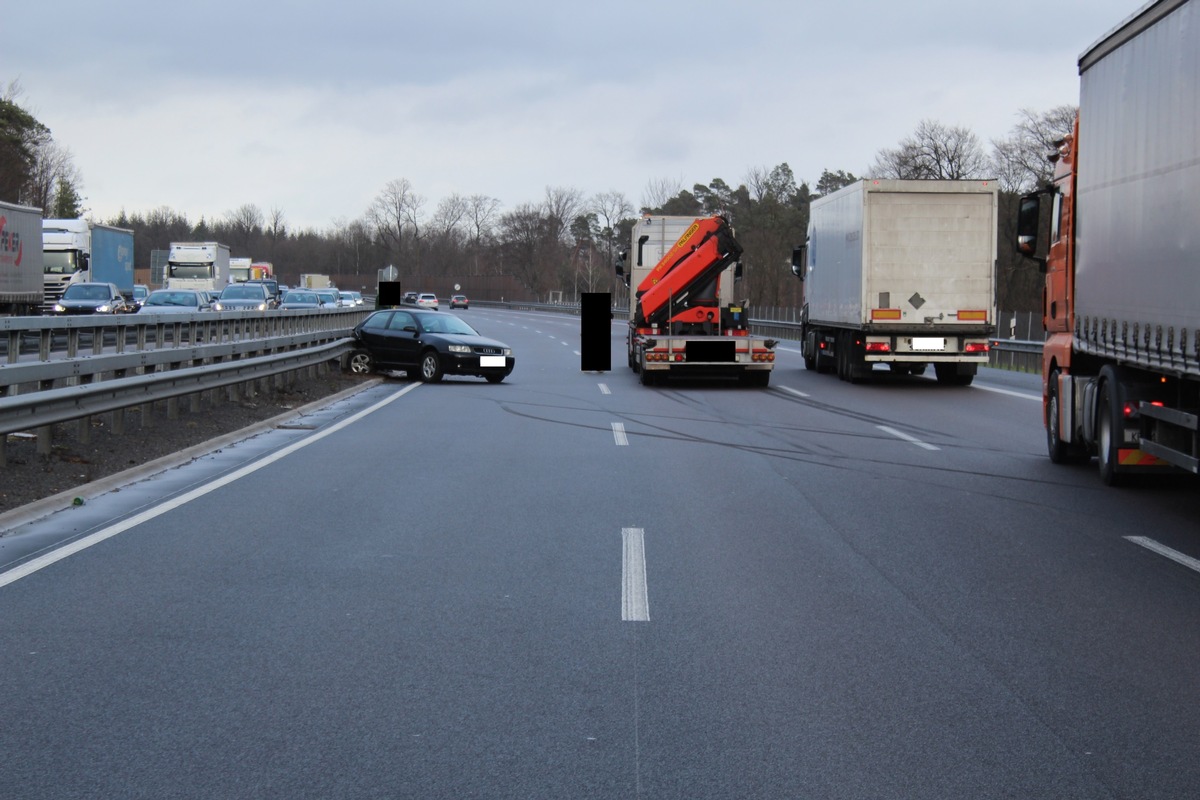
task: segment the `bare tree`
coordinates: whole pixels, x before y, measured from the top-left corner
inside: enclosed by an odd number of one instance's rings
[[[273,259],[275,250],[281,240],[286,238],[288,232],[284,212],[279,207],[272,207],[267,216],[265,233],[270,243],[270,252]]]
[[[483,242],[490,237],[495,224],[501,203],[498,199],[483,195],[472,195],[468,200],[467,216],[470,226],[470,233],[472,241],[477,244]]]
[[[633,218],[634,210],[631,203],[622,192],[614,190],[595,194],[588,205],[588,210],[595,217],[596,227],[593,237],[600,250],[604,271],[614,278],[613,268],[619,243],[620,231],[624,230],[621,223]]]
[[[542,207],[527,203],[502,216],[499,225],[499,233],[501,256],[505,268],[522,283],[538,299],[549,285],[549,273],[545,268],[544,245],[548,239],[548,230],[551,226]]]
[[[230,247],[242,253],[250,253],[256,239],[261,236],[264,222],[263,213],[256,204],[246,203],[231,211],[226,212],[224,221],[229,230],[230,242]]]
[[[643,191],[642,202],[642,210],[648,210],[662,208],[673,198],[679,195],[684,189],[684,183],[682,178],[675,178],[664,177],[650,179]]]
[[[912,135],[901,141],[898,148],[880,150],[869,172],[871,177],[889,179],[972,179],[984,177],[990,165],[975,134],[965,127],[948,127],[937,121],[923,120]]]
[[[1040,113],[1023,108],[1018,114],[1019,120],[1006,138],[992,141],[994,173],[1000,181],[1002,190],[1023,194],[1049,182],[1052,177],[1052,164],[1047,157],[1054,149],[1054,143],[1071,133],[1077,109],[1075,105],[1062,105]]]
[[[366,217],[383,248],[397,265],[402,264],[406,239],[412,238],[414,252],[419,244],[419,211],[425,200],[416,194],[410,182],[403,177],[389,182],[375,199],[369,208]],[[419,262],[419,254],[414,260]]]
[[[494,237],[496,223],[501,203],[498,199],[483,195],[474,195],[467,199],[468,248],[470,253],[473,274],[478,275],[484,274],[487,264],[480,261],[486,256],[488,247]]]

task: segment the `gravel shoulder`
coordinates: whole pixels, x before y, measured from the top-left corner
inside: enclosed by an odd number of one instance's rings
[[[75,496],[91,496],[106,488],[99,485],[124,472],[143,468],[156,460],[193,457],[220,446],[222,442],[250,436],[254,428],[278,423],[297,414],[304,406],[332,399],[337,394],[357,390],[378,380],[334,370],[323,376],[297,377],[290,384],[236,400],[222,399],[211,405],[206,399],[198,413],[189,412],[183,402],[179,420],[168,420],[166,403],[156,403],[146,419],[142,408],[127,409],[124,434],[112,433],[112,414],[92,417],[87,435],[81,438],[82,423],[74,422],[53,426],[51,454],[38,454],[36,437],[29,433],[9,434],[5,444],[5,465],[0,467],[0,519],[32,509],[32,504],[46,504],[51,497],[68,506]]]

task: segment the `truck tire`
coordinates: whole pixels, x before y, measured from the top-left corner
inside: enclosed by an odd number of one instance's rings
[[[969,386],[973,381],[974,373],[963,374],[958,371],[958,365],[953,363],[938,363],[934,365],[936,378],[939,384],[957,386]]]
[[[1107,366],[1101,370],[1101,387],[1098,395],[1096,409],[1096,440],[1099,471],[1102,481],[1109,486],[1118,486],[1125,482],[1125,476],[1118,471],[1120,445],[1123,437],[1122,426],[1123,419],[1118,378],[1114,369]]]
[[[641,369],[640,372],[640,381],[643,386],[654,386],[658,384],[658,376],[656,371]]]
[[[756,371],[744,371],[739,377],[739,384],[743,386],[752,387],[769,387],[770,375],[770,371],[754,370]]]

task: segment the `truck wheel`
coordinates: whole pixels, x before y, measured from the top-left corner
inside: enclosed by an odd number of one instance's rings
[[[819,374],[829,373],[835,371],[835,358],[828,355],[828,350],[818,350],[814,357],[816,368],[816,372]]]
[[[421,380],[427,383],[437,383],[443,378],[443,369],[437,352],[433,350],[428,350],[422,354],[419,371]]]
[[[655,386],[658,382],[658,377],[655,371],[643,369],[640,372],[640,381],[643,386]]]
[[[806,370],[813,371],[817,370],[817,365],[816,358],[809,353],[806,347],[803,354],[803,362]]]
[[[1123,437],[1122,412],[1118,388],[1116,384],[1115,374],[1106,366],[1101,373],[1102,379],[1108,371],[1108,379],[1103,380],[1098,398],[1096,410],[1096,435],[1098,462],[1101,479],[1106,485],[1117,486],[1123,484],[1125,476],[1118,471],[1120,443]]]
[[[958,386],[968,386],[973,382],[974,374],[969,373],[965,374],[960,373],[956,364],[952,363],[939,363],[934,365],[936,377],[939,384]]]

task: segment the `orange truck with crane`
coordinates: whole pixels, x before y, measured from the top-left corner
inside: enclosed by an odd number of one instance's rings
[[[1043,352],[1043,417],[1049,458],[1058,464],[1096,457],[1103,482],[1116,485],[1132,475],[1182,470],[1196,474],[1200,465],[1200,261],[1200,119],[1200,83],[1200,0],[1159,0],[1145,6],[1082,54],[1078,62],[1082,91],[1073,133],[1055,145],[1053,185],[1022,198],[1018,216],[1017,249],[1038,261],[1045,273],[1044,318],[1047,335]],[[1040,247],[1047,226],[1049,242]]]
[[[742,272],[740,258],[742,251],[727,220],[721,215],[704,218],[646,215],[634,225],[630,249],[621,252],[615,269],[631,289],[627,345],[629,366],[640,375],[642,385],[654,385],[672,375],[695,377],[736,376],[742,384],[767,387],[774,364],[776,341],[751,334],[747,305],[733,301],[733,289]]]

